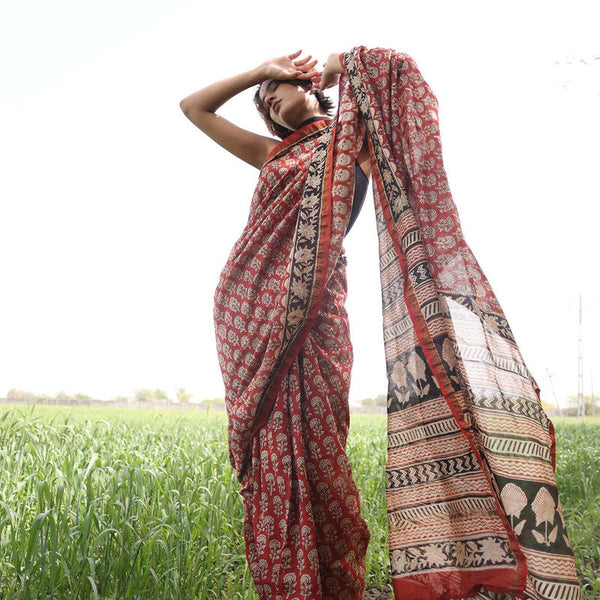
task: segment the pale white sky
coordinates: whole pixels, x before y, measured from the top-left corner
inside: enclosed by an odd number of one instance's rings
[[[600,392],[597,256],[599,142],[600,138],[600,10],[597,2],[345,2],[319,3],[316,12],[305,3],[108,0],[4,0],[0,6],[0,166],[0,282],[0,397],[13,387],[40,393],[81,392],[103,398],[132,394],[136,388],[188,389],[205,398],[224,395],[213,342],[212,301],[218,275],[244,224],[258,172],[217,147],[187,121],[177,106],[181,98],[208,83],[254,66],[268,58],[302,48],[320,58],[358,45],[392,47],[411,54],[438,96],[446,167],[466,237],[495,289],[545,399],[553,399],[546,371],[550,370],[560,398],[576,391],[578,295],[583,291],[586,388],[589,394],[592,365]],[[351,396],[354,400],[386,392],[381,326],[379,277],[372,200],[368,201],[346,244],[349,261],[349,301],[355,360]],[[248,128],[266,134],[247,91],[223,107],[225,116]]]

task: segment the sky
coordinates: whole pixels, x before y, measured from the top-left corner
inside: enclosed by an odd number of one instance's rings
[[[84,393],[103,399],[133,394],[137,388],[165,389],[171,396],[181,386],[203,399],[224,396],[216,355],[212,313],[213,292],[230,250],[244,228],[258,171],[219,148],[184,118],[179,100],[205,85],[256,66],[270,58],[302,49],[323,61],[331,54],[358,46],[395,48],[414,57],[438,98],[445,165],[465,235],[500,300],[527,363],[549,403],[577,392],[578,302],[582,295],[585,393],[600,392],[598,244],[598,176],[600,128],[600,8],[597,2],[396,1],[392,3],[321,2],[316,13],[300,3],[209,3],[187,0],[4,0],[0,6],[0,224],[0,397],[14,387],[39,394]],[[347,241],[349,310],[355,359],[351,390],[352,401],[386,392],[374,210],[370,194]],[[220,113],[243,127],[266,135],[248,89],[226,104]]]

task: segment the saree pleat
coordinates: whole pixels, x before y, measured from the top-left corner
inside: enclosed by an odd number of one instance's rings
[[[553,427],[541,408],[538,387],[526,367],[493,290],[463,237],[443,166],[435,97],[410,56],[393,51],[358,47],[345,55],[337,118],[306,125],[279,144],[265,161],[252,202],[248,224],[232,251],[215,292],[215,320],[219,358],[226,389],[230,458],[243,488],[247,558],[261,599],[360,599],[364,585],[364,559],[369,533],[360,513],[358,493],[345,452],[348,423],[348,395],[352,354],[345,312],[345,260],[342,244],[351,211],[356,157],[365,135],[370,148],[379,246],[385,354],[388,378],[388,451],[386,487],[393,589],[398,600],[486,599],[577,600],[581,594],[556,488]]]
[[[322,598],[326,600],[361,600],[364,589],[366,551],[369,539],[368,524],[361,518],[359,494],[345,452],[349,424],[348,393],[352,356],[346,315],[342,308],[345,295],[345,263],[341,259],[325,294],[322,310],[297,356],[290,366],[277,395],[268,420],[252,441],[250,473],[242,490],[245,513],[245,536],[249,565],[260,597],[281,599],[306,598]]]

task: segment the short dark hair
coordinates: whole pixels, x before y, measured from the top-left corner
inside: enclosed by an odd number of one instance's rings
[[[260,84],[257,89],[254,96],[254,102],[257,109],[262,116],[270,132],[282,139],[293,133],[293,131],[273,121],[269,115],[269,111],[260,97],[260,89],[262,84]],[[281,80],[283,83],[298,84],[307,89],[312,91],[319,104],[320,108],[329,116],[331,116],[334,108],[334,102],[319,89],[313,89],[312,81],[299,79],[292,80]]]

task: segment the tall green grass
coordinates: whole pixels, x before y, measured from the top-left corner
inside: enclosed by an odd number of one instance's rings
[[[242,532],[242,508],[236,478],[228,462],[225,415],[178,411],[88,409],[49,407],[4,409],[0,414],[0,599],[187,599],[256,599],[245,559]],[[588,424],[561,422],[557,426],[559,446],[559,483],[580,573],[589,599],[599,598],[600,476],[596,470],[600,456],[600,422]],[[373,534],[368,552],[368,585],[380,585],[389,579],[384,495],[385,417],[354,416],[347,450],[361,492],[362,510]]]
[[[583,420],[573,419],[557,419],[555,423],[557,443],[557,481],[568,530],[574,550],[577,569],[586,599],[600,600],[600,418],[588,418]]]
[[[7,598],[87,599],[92,598],[154,599],[163,598],[246,598],[251,579],[245,567],[243,543],[240,536],[241,506],[237,495],[231,491],[236,487],[235,474],[228,468],[223,419],[178,418],[148,413],[143,420],[104,413],[104,419],[83,419],[80,413],[46,415],[38,409],[33,414],[14,411],[3,414],[0,433],[0,596]]]

